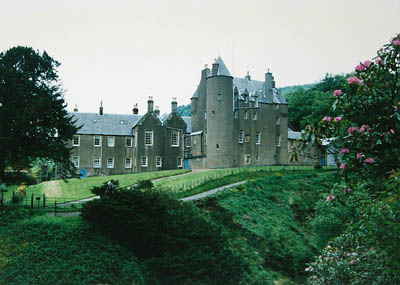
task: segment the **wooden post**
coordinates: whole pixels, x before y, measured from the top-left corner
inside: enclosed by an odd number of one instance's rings
[[[33,197],[33,193],[32,192],[31,199],[31,209],[33,209],[33,199],[34,201]]]
[[[58,215],[57,214],[57,203],[55,198],[54,207],[54,216]]]
[[[44,192],[43,194],[43,208],[47,207],[46,206],[46,197]]]

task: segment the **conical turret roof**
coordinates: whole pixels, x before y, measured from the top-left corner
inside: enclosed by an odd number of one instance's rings
[[[217,59],[216,58],[216,63],[218,63],[219,64],[218,75],[221,75],[232,76],[225,64],[221,57],[219,55]]]

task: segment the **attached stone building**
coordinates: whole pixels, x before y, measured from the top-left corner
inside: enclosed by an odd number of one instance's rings
[[[207,66],[202,70],[200,82],[191,100],[192,114],[192,132],[187,142],[186,157],[190,168],[208,168],[237,167],[263,165],[288,165],[288,136],[287,113],[287,103],[284,97],[280,95],[275,85],[274,78],[270,72],[265,73],[265,81],[252,80],[249,74],[243,78],[233,78],[222,60],[219,56],[210,70]]]

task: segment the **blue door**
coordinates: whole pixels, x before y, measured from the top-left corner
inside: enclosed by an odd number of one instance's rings
[[[87,170],[83,169],[81,170],[80,171],[80,178],[85,178],[86,176],[86,171]]]
[[[184,168],[186,169],[190,169],[189,166],[189,161],[190,160],[186,159],[184,161]]]

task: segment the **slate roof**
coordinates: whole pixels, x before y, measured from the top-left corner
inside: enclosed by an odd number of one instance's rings
[[[241,95],[245,92],[246,88],[249,93],[249,100],[254,102],[254,95],[257,95],[259,98],[259,102],[265,103],[288,104],[284,96],[285,95],[280,94],[276,88],[273,88],[273,96],[272,101],[268,101],[268,99],[265,93],[265,82],[261,81],[253,80],[248,80],[247,78],[243,78],[233,77],[233,88],[237,87],[240,96],[239,99],[244,100],[244,99]],[[216,61],[219,65],[218,75],[232,76],[221,57],[218,57]],[[198,87],[197,87],[192,97],[193,98],[198,98]]]
[[[76,120],[75,126],[82,126],[82,127],[77,134],[105,135],[115,135],[132,136],[132,128],[135,123],[141,118],[141,115],[131,115],[109,114],[100,115],[97,113],[82,113],[74,112],[69,114]]]
[[[75,124],[77,127],[82,126],[82,128],[76,134],[97,135],[113,135],[132,136],[132,128],[139,122],[143,115],[132,115],[110,114],[106,114],[100,115],[97,113],[85,113],[73,112],[68,114],[70,114],[76,122]],[[189,133],[191,132],[191,117],[181,117],[185,122],[187,126],[186,132]],[[162,122],[167,118],[169,114],[164,114],[163,116],[159,117]]]

